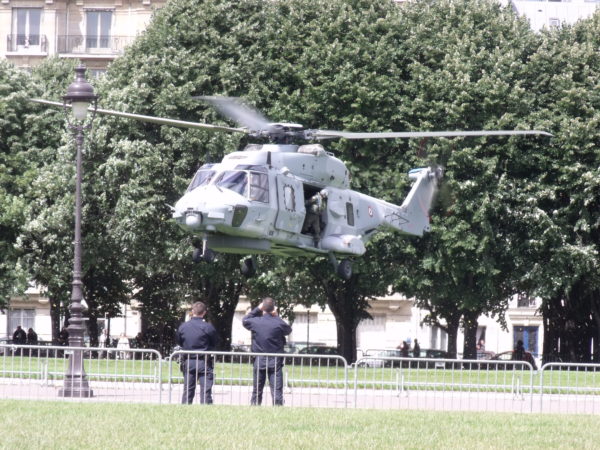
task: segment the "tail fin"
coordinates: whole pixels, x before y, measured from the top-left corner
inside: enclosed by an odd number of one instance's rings
[[[409,178],[415,180],[415,182],[412,187],[401,207],[405,213],[408,222],[404,224],[403,231],[421,236],[425,232],[429,231],[430,227],[430,210],[437,187],[443,173],[441,168],[428,167],[424,168],[414,169],[409,172]]]
[[[443,172],[441,168],[428,167],[424,168],[413,169],[409,173],[409,177],[415,181],[411,189],[403,203],[400,207],[387,204],[385,208],[385,217],[384,221],[393,228],[405,233],[421,236],[430,229],[429,213],[438,184],[442,176]]]

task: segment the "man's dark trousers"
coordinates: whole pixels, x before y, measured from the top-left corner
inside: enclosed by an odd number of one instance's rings
[[[264,388],[267,377],[269,380],[269,385],[271,392],[272,400],[274,405],[283,405],[283,361],[281,357],[274,357],[260,356],[255,358],[253,369],[253,388],[251,400],[251,405],[261,405],[262,401]]]
[[[184,364],[183,370],[184,378],[184,387],[182,403],[187,404],[192,404],[195,395],[196,385],[200,384],[200,403],[209,404],[213,404],[212,393],[212,388],[214,380],[212,362],[209,356],[205,355],[191,356]]]

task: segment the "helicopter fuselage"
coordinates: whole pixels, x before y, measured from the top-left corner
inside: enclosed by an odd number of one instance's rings
[[[203,238],[206,247],[221,253],[251,254],[270,253],[287,256],[325,254],[358,256],[366,252],[365,243],[379,229],[386,226],[411,234],[421,235],[428,225],[418,224],[414,230],[401,228],[413,222],[404,214],[410,212],[406,205],[398,206],[351,190],[348,170],[342,161],[328,153],[319,145],[280,145],[274,144],[258,145],[254,144],[241,151],[230,153],[218,164],[206,164],[199,169],[185,194],[175,205],[173,217],[181,227]],[[306,230],[307,210],[305,204],[311,197],[325,190],[327,194],[325,206],[318,219],[321,225],[318,235]],[[428,211],[431,195],[422,206]]]

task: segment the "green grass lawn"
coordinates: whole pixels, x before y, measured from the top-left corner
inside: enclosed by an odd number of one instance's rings
[[[291,449],[452,448],[597,448],[600,417],[581,415],[549,415],[485,413],[318,409],[296,408],[159,405],[18,401],[0,400],[0,422],[3,430],[0,449],[34,448],[51,449],[157,449],[215,448],[222,449]]]

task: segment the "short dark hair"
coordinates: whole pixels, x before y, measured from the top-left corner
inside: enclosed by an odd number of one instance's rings
[[[274,311],[275,309],[275,302],[272,298],[268,297],[267,297],[263,299],[263,311],[270,313]]]
[[[206,305],[202,302],[198,301],[199,302],[195,302],[192,306],[192,314],[195,316],[200,316],[204,314],[207,310],[207,309]]]

